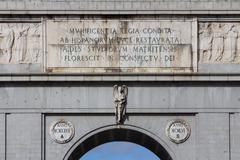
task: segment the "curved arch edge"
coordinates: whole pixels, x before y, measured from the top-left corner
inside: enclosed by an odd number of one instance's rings
[[[136,126],[128,125],[108,125],[110,126],[106,126],[99,128],[87,133],[74,143],[64,156],[63,160],[71,160],[75,159],[74,156],[78,155],[79,158],[88,151],[93,148],[104,143],[110,142],[116,140],[120,140],[132,142],[143,146],[147,148],[157,155],[162,160],[178,160],[173,151],[161,138],[145,129]],[[84,144],[89,142],[88,141],[92,142],[90,147],[89,145],[87,151],[86,150],[82,148],[87,148],[87,147],[81,147],[87,144]],[[158,153],[160,149],[163,153],[164,157],[163,159],[162,158]],[[151,142],[158,144],[154,147],[150,142]],[[94,142],[89,139],[94,139]],[[108,138],[103,139],[104,136]],[[98,138],[100,135],[101,139]],[[75,153],[79,152],[79,154]]]

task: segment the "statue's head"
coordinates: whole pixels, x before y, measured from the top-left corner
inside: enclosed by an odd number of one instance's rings
[[[113,89],[113,93],[114,97],[121,96],[122,97],[126,97],[128,93],[128,89],[126,85],[114,85]]]

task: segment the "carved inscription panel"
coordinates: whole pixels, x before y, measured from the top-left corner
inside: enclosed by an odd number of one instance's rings
[[[39,63],[41,62],[42,52],[42,39],[41,32],[42,34],[41,28],[42,28],[40,23],[0,23],[0,64],[10,64],[31,63]]]
[[[191,72],[192,68],[192,45],[193,41],[192,34],[192,21],[180,21],[158,20],[65,20],[59,21],[47,20],[47,69],[51,72],[96,72],[139,72],[152,72],[156,73],[161,72]]]
[[[199,57],[200,63],[240,63],[240,23],[233,23],[227,22],[229,23],[217,22],[206,22],[204,23],[200,23],[199,26]]]

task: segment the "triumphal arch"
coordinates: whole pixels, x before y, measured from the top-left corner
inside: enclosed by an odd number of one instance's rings
[[[162,160],[240,160],[240,155],[240,48],[240,2],[236,0],[214,0],[202,1],[186,0],[182,1],[176,0],[55,0],[24,0],[18,1],[2,0],[0,4],[0,154],[0,160],[77,160],[92,148],[108,142],[117,141],[125,141],[135,143],[147,148]]]

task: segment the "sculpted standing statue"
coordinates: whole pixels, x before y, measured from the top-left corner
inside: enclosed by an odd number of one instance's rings
[[[115,113],[116,117],[116,122],[117,124],[121,124],[124,123],[126,112],[127,97],[128,93],[128,89],[126,85],[114,85],[113,89],[114,101],[116,109]]]

